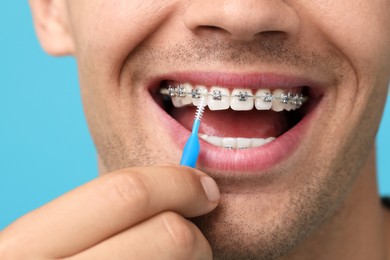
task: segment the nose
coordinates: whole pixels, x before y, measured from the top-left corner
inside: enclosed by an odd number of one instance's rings
[[[299,31],[300,21],[299,17],[296,11],[282,0],[193,0],[185,13],[184,22],[187,28],[196,33],[209,30],[216,31],[228,35],[232,40],[248,41],[261,35],[274,34],[288,35],[290,36],[295,34]]]

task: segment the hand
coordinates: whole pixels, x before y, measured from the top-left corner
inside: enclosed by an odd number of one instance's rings
[[[205,238],[195,225],[190,222],[186,218],[202,215],[211,211],[217,206],[219,199],[219,191],[214,181],[204,173],[191,168],[175,166],[165,166],[163,167],[131,168],[104,175],[70,192],[48,204],[24,216],[0,233],[0,259],[105,259],[212,259],[212,254],[210,246]]]

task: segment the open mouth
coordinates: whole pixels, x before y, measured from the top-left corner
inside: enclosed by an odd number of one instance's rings
[[[216,158],[228,157],[234,152],[232,157],[236,162],[238,152],[243,156],[254,156],[253,160],[258,161],[261,152],[266,156],[269,163],[275,162],[285,155],[288,150],[293,150],[293,146],[298,144],[304,127],[297,127],[310,113],[317,105],[322,97],[321,88],[311,86],[308,81],[302,80],[277,80],[272,80],[273,83],[280,81],[282,84],[267,84],[263,81],[259,88],[254,84],[234,84],[217,85],[207,81],[201,84],[195,83],[182,77],[173,77],[160,80],[157,87],[150,89],[151,94],[160,107],[176,121],[190,132],[192,128],[196,107],[199,103],[202,96],[206,97],[207,103],[199,132],[199,137],[208,144],[206,150],[203,154],[210,163],[211,157]]]
[[[207,109],[210,112],[205,112],[204,125],[201,130],[199,137],[210,144],[228,149],[245,149],[259,147],[274,140],[297,124],[304,117],[302,106],[308,101],[307,92],[307,87],[295,87],[287,89],[257,89],[254,94],[253,89],[239,88],[229,89],[223,87],[196,85],[187,82],[161,81],[159,92],[162,96],[164,110],[190,131],[195,108],[199,103],[201,97],[205,96]]]

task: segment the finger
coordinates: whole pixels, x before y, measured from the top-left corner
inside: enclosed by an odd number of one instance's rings
[[[103,176],[69,193],[47,205],[25,216],[5,230],[2,235],[6,240],[9,247],[23,245],[23,250],[19,251],[20,255],[24,253],[31,255],[44,253],[47,257],[60,257],[72,255],[106,239],[130,227],[163,211],[174,211],[186,217],[192,217],[208,213],[216,207],[219,199],[219,191],[214,181],[203,173],[187,167],[170,167],[134,168]]]
[[[176,213],[170,212],[164,212],[114,236],[83,252],[67,259],[68,260],[110,259],[165,259],[169,260],[174,259],[212,259],[212,252],[209,244],[198,228],[192,223]]]

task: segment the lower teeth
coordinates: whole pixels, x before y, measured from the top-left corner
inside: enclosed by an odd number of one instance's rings
[[[272,141],[276,139],[274,137],[264,138],[244,138],[224,137],[210,136],[203,134],[199,134],[199,137],[205,141],[216,146],[221,147],[228,149],[245,149],[259,147]]]

